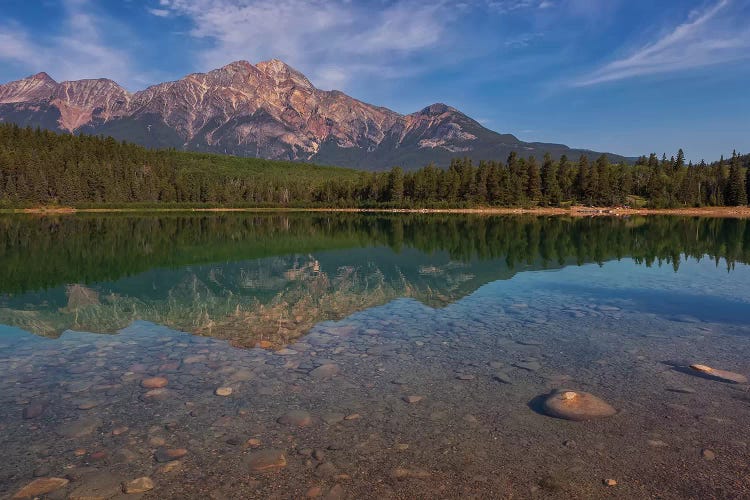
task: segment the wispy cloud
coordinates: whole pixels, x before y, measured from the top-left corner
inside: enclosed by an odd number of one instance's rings
[[[196,56],[199,69],[209,69],[237,59],[261,60],[273,57],[279,58],[306,72],[317,85],[325,88],[342,87],[357,69],[359,78],[368,78],[375,73],[381,77],[401,77],[432,69],[450,59],[445,56],[455,49],[455,37],[461,36],[451,28],[462,16],[479,8],[496,12],[541,7],[545,0],[486,0],[481,2],[401,0],[384,2],[376,8],[363,2],[347,0],[160,0],[158,8],[170,11],[171,15],[187,18],[193,25],[190,35],[202,41],[204,46]]]
[[[742,1],[720,0],[707,8],[690,12],[686,21],[674,28],[657,40],[644,46],[627,56],[613,61],[574,82],[573,86],[588,86],[635,77],[697,68],[744,59],[750,57],[750,29],[744,16],[738,15],[737,11],[746,7]]]
[[[14,23],[0,23],[0,60],[25,68],[30,72],[47,71],[57,80],[104,77],[112,78],[126,84],[138,78],[132,67],[132,60],[129,54],[123,50],[110,45],[104,39],[103,29],[106,23],[94,13],[87,0],[64,0],[64,14],[60,32],[56,35],[45,39],[31,34],[23,27]]]

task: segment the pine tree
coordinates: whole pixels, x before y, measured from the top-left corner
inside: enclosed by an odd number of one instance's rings
[[[554,206],[558,206],[562,199],[562,193],[559,185],[558,178],[557,166],[552,160],[550,154],[545,154],[545,156],[541,174],[542,180],[542,190],[545,204],[549,204]]]
[[[731,159],[729,177],[727,185],[727,189],[726,200],[728,205],[734,206],[747,205],[748,199],[745,180],[742,170],[740,160],[735,150]]]
[[[528,181],[527,179],[526,195],[529,200],[540,202],[542,198],[542,187],[541,172],[534,156],[530,156],[527,163]]]

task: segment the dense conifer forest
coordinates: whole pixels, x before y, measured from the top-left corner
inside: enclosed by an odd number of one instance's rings
[[[686,162],[681,149],[675,157],[642,156],[634,165],[609,163],[605,155],[595,159],[562,157],[555,161],[548,155],[540,159],[512,154],[506,159],[482,162],[476,165],[467,159],[454,159],[447,170],[430,165],[413,172],[405,172],[397,166],[387,172],[373,173],[341,168],[257,159],[162,150],[153,150],[103,137],[63,135],[48,131],[3,124],[0,128],[0,206],[70,205],[75,206],[140,204],[166,206],[186,205],[376,207],[562,206],[574,204],[612,206],[636,204],[657,208],[747,205],[750,194],[750,155],[733,154],[729,159],[695,165]]]

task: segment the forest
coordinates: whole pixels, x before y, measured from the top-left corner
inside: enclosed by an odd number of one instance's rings
[[[540,159],[512,154],[506,159],[495,159],[474,164],[470,159],[457,158],[445,169],[430,165],[409,173],[396,166],[389,171],[373,173],[344,168],[316,166],[311,164],[164,150],[154,150],[104,137],[58,134],[50,131],[0,124],[0,207],[59,206],[116,206],[136,204],[142,206],[331,207],[371,208],[376,207],[396,207],[411,208],[569,206],[575,204],[598,206],[634,205],[661,208],[747,205],[750,192],[750,155],[737,155],[711,163],[687,164],[682,149],[674,157],[642,156],[633,164],[611,164],[605,156],[553,159],[548,155]]]

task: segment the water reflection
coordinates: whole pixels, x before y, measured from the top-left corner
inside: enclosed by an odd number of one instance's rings
[[[470,294],[486,283],[513,277],[517,272],[603,262],[628,257],[640,265],[671,265],[676,272],[684,259],[710,258],[731,270],[735,264],[750,261],[750,228],[746,220],[655,217],[641,218],[566,218],[324,214],[244,215],[81,216],[53,218],[1,217],[0,322],[53,338],[68,329],[106,333],[115,332],[136,320],[145,320],[193,333],[226,339],[238,346],[279,347],[295,340],[320,321],[339,319],[401,297],[414,298],[433,307],[442,307]]]
[[[748,384],[707,377],[688,367],[698,362],[745,377],[750,370],[750,271],[745,221],[654,218],[636,219],[561,219],[322,215],[242,216],[4,218],[0,275],[0,445],[7,460],[0,461],[0,498],[54,487],[49,498],[129,498],[122,491],[145,491],[144,498],[630,498],[750,498],[747,464],[750,415]],[[618,411],[613,416],[583,423],[551,418],[535,404],[556,389],[592,394]]]

